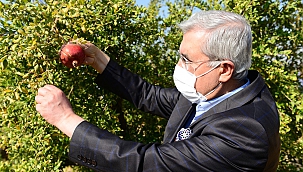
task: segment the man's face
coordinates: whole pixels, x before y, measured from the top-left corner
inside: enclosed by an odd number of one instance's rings
[[[186,66],[187,70],[192,73],[196,76],[198,76],[212,69],[212,67],[209,67],[207,61],[211,60],[207,56],[201,52],[201,45],[203,44],[204,40],[204,35],[205,33],[200,31],[198,32],[194,30],[190,31],[183,35],[183,39],[180,46],[180,54],[185,58],[186,58],[189,63]],[[220,74],[218,68],[216,68],[209,73],[201,77],[197,78],[196,82],[195,87],[197,91],[204,95],[206,94],[215,88],[219,83],[219,78]],[[184,62],[180,59],[177,65],[184,67]]]

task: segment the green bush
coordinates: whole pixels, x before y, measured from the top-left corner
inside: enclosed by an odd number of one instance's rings
[[[0,2],[0,88],[1,92],[0,117],[0,149],[5,150],[5,154],[0,159],[0,171],[64,171],[71,168],[76,171],[91,171],[87,168],[75,166],[68,159],[68,150],[69,138],[52,126],[46,123],[35,109],[35,97],[38,88],[46,84],[54,84],[63,90],[70,100],[75,112],[89,121],[118,135],[122,138],[128,140],[133,140],[145,143],[161,141],[166,121],[162,119],[140,112],[127,102],[104,90],[98,88],[94,83],[96,73],[91,67],[83,66],[73,69],[68,69],[59,62],[58,52],[62,44],[74,39],[87,40],[95,44],[103,50],[114,60],[138,74],[151,83],[167,87],[173,86],[172,75],[177,58],[176,53],[182,38],[182,33],[174,26],[189,16],[198,8],[203,10],[214,9],[223,9],[244,15],[251,23],[253,31],[253,68],[261,72],[270,88],[277,102],[281,118],[281,132],[282,146],[280,160],[279,171],[302,171],[302,155],[303,151],[302,130],[303,107],[302,102],[302,87],[299,82],[298,78],[302,69],[302,17],[302,2],[292,1],[264,1],[227,0],[210,2],[206,1],[177,0],[166,3],[168,13],[162,14],[163,1],[152,1],[148,8],[136,6],[132,0],[96,1],[73,0],[69,1],[49,1],[29,2],[20,0]]]

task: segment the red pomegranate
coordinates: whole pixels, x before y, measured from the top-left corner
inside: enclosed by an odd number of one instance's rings
[[[84,51],[80,45],[72,43],[69,43],[65,45],[61,48],[60,55],[60,59],[63,64],[69,68],[74,68],[81,65],[84,61],[85,57],[85,55]]]

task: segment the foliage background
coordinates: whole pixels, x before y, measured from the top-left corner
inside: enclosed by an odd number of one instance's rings
[[[75,166],[67,159],[69,139],[54,127],[46,123],[35,110],[35,97],[38,88],[46,84],[53,84],[64,90],[71,102],[75,112],[89,121],[118,135],[127,140],[134,140],[145,143],[161,141],[166,121],[141,112],[133,108],[131,104],[99,88],[93,83],[96,73],[92,68],[84,66],[74,69],[68,69],[61,64],[58,59],[58,52],[62,44],[74,39],[84,39],[92,42],[102,49],[114,60],[143,77],[149,82],[166,87],[173,87],[172,76],[174,65],[177,60],[177,51],[182,38],[182,33],[174,26],[198,10],[221,9],[238,13],[243,15],[251,22],[253,33],[253,64],[252,68],[258,70],[264,77],[277,103],[281,119],[281,127],[280,131],[282,142],[279,171],[303,171],[302,163],[303,147],[302,131],[303,125],[302,84],[302,54],[303,26],[302,22],[303,10],[302,1],[290,0],[273,1],[269,0],[203,0],[199,1],[187,0],[164,1],[152,0],[148,7],[138,6],[131,0],[91,1],[80,0],[62,1],[32,1],[18,0],[0,2],[0,102],[0,148],[2,154],[0,158],[0,171],[66,171],[70,169],[77,171],[91,171],[84,167]]]

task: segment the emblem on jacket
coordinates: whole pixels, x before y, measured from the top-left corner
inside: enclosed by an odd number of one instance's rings
[[[177,134],[175,141],[178,141],[188,139],[191,135],[192,134],[192,130],[189,128],[181,128],[179,132]]]

